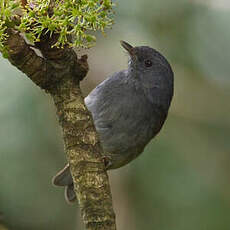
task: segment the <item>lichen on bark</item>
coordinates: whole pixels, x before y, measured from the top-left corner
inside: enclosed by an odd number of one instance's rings
[[[91,115],[85,106],[80,90],[79,86],[70,80],[65,83],[65,85],[61,85],[57,90],[57,94],[53,95],[54,100],[61,125],[63,128],[63,134],[65,145],[65,151],[66,151],[74,183],[76,185],[75,189],[78,199],[81,200],[80,206],[83,219],[88,229],[116,229],[112,227],[114,224],[115,216],[112,209],[112,205],[110,191],[108,176],[105,172],[105,167],[101,159],[101,155],[102,147],[101,149],[99,138],[96,132],[93,124]]]

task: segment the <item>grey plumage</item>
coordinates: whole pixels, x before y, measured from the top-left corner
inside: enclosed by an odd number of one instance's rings
[[[85,104],[92,114],[96,129],[99,134],[102,145],[104,151],[103,155],[108,160],[107,169],[112,169],[120,167],[128,163],[140,154],[148,143],[160,130],[167,116],[173,93],[173,72],[167,60],[157,51],[147,46],[134,47],[123,41],[121,41],[122,46],[127,50],[130,56],[128,69],[115,73],[97,86],[85,99]],[[60,172],[53,180],[53,184],[67,186],[73,190],[71,179],[67,181]],[[73,202],[73,195],[70,191],[71,195],[69,200]],[[69,175],[68,167],[66,167],[65,174]]]

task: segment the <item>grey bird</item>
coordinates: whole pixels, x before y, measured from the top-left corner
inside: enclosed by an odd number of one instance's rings
[[[174,80],[173,72],[166,58],[154,49],[147,46],[140,46],[134,47],[122,40],[121,42],[122,47],[128,52],[129,56],[128,69],[115,73],[97,86],[85,99],[85,103],[87,107],[92,114],[95,126],[100,138],[103,149],[103,158],[106,159],[106,169],[113,169],[118,168],[128,163],[137,157],[143,151],[145,147],[150,141],[161,129],[166,119],[170,105],[173,96]],[[53,184],[59,186],[66,186],[65,193],[65,197],[68,202],[73,202],[76,198],[73,188],[73,183],[68,163],[65,168],[58,173],[53,179]]]

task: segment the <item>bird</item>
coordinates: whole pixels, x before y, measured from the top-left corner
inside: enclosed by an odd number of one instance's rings
[[[148,46],[133,46],[124,41],[120,41],[121,45],[128,54],[129,58],[128,63],[128,68],[122,71],[116,72],[107,78],[96,87],[84,100],[86,106],[92,115],[95,127],[99,135],[103,150],[102,156],[105,160],[105,166],[107,170],[119,168],[127,164],[138,156],[143,152],[145,147],[160,131],[167,117],[174,91],[174,75],[171,66],[165,57],[158,51]],[[68,163],[52,180],[53,184],[57,186],[65,186],[65,197],[67,202],[72,203],[77,199],[74,190],[73,182]]]

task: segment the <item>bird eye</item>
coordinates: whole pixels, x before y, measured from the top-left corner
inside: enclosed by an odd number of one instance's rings
[[[145,60],[145,66],[147,67],[151,67],[152,65],[152,61],[150,60]]]

